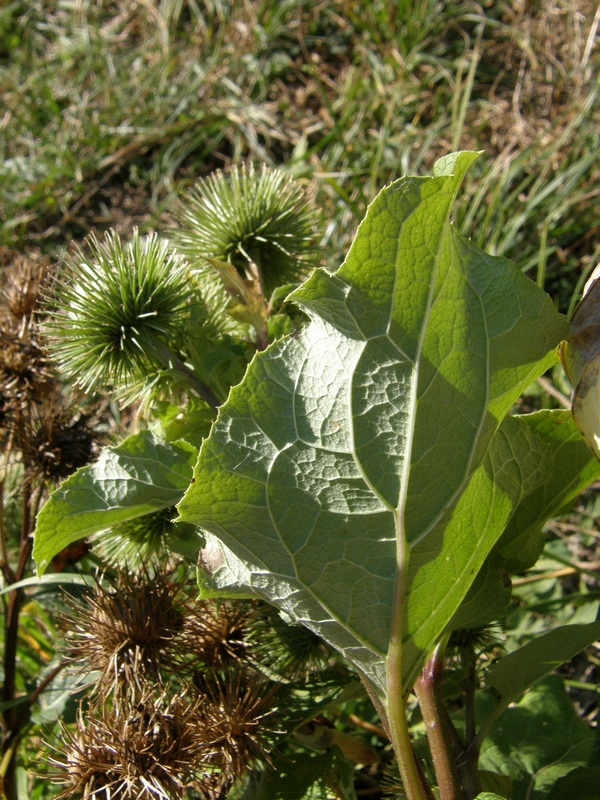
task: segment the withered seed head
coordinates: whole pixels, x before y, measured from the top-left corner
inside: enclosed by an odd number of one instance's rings
[[[59,399],[55,402],[49,401],[31,408],[29,418],[18,430],[18,439],[24,463],[31,471],[38,474],[51,481],[60,481],[82,466],[90,462],[97,454],[99,435],[86,415],[77,414]]]
[[[90,708],[85,715],[79,713],[75,731],[62,724],[60,751],[49,760],[57,769],[56,779],[65,786],[59,798],[93,797],[99,800],[157,800],[178,800],[187,796],[187,785],[201,781],[214,749],[207,743],[204,726],[198,720],[198,701],[190,702],[181,696],[169,698],[165,692],[153,697],[154,689],[146,689],[138,696],[122,696],[114,706],[100,705]]]
[[[23,320],[31,317],[37,307],[40,295],[40,289],[48,269],[48,260],[36,254],[29,256],[18,254],[11,259],[6,271],[0,298],[4,306],[16,320]]]
[[[248,655],[248,631],[255,611],[254,604],[237,601],[221,601],[207,600],[197,604],[186,618],[182,639],[186,651],[192,654],[192,664],[196,669],[200,661],[203,670],[220,672],[240,665]]]
[[[204,698],[200,708],[200,714],[211,744],[216,751],[213,760],[232,781],[244,775],[248,770],[259,769],[270,761],[269,753],[272,748],[272,739],[276,731],[266,725],[268,719],[273,717],[277,710],[275,703],[276,686],[254,676],[245,675],[239,669],[224,677],[214,676],[206,682],[203,690]]]
[[[0,329],[0,392],[10,403],[13,407],[17,408],[24,402],[37,403],[54,392],[56,384],[45,353],[41,348],[34,337],[24,338],[6,325]]]
[[[181,586],[170,582],[164,575],[151,576],[143,571],[138,577],[120,571],[114,585],[96,584],[91,594],[84,600],[68,599],[72,613],[65,616],[62,623],[70,650],[70,658],[90,670],[102,670],[102,685],[122,685],[147,677],[161,681],[161,670],[173,668],[176,664],[176,655],[179,645],[178,638],[183,626],[184,615],[182,609]]]

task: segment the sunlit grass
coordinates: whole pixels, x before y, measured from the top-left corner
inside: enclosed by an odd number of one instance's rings
[[[406,173],[426,172],[437,157],[459,147],[485,151],[472,179],[472,199],[460,211],[460,225],[484,247],[516,259],[522,269],[559,296],[562,308],[599,247],[597,202],[598,101],[595,86],[598,16],[592,3],[557,0],[549,4],[486,4],[419,1],[396,3],[302,3],[262,0],[246,3],[164,0],[158,4],[90,5],[15,2],[0,12],[0,33],[6,34],[0,83],[6,110],[0,124],[0,240],[11,247],[26,248],[33,242],[52,250],[95,229],[160,226],[178,188],[233,162],[253,160],[284,166],[306,182],[322,211],[322,242],[328,266],[337,267],[367,206],[382,185]]]

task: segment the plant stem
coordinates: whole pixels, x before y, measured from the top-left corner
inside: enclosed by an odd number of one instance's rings
[[[386,720],[400,773],[404,791],[408,800],[435,800],[433,793],[428,784],[422,768],[417,759],[410,736],[407,723],[402,674],[401,626],[393,623],[390,648],[386,662],[387,678],[387,698],[388,712],[386,716]]]
[[[462,652],[462,657],[466,667],[465,694],[466,738],[466,743],[463,756],[460,761],[459,770],[466,798],[470,800],[477,797],[482,790],[480,777],[478,769],[479,751],[479,746],[476,739],[475,700],[476,684],[476,660],[473,645],[467,645]]]
[[[9,561],[4,512],[4,480],[0,480],[0,568],[6,584],[11,584],[17,581]],[[7,447],[6,452],[9,452],[9,447]]]
[[[401,519],[398,514],[396,523],[397,561],[390,643],[386,663],[387,712],[386,720],[400,773],[404,791],[408,800],[436,800],[424,774],[422,766],[418,761],[414,750],[407,723],[405,700],[402,649],[403,621],[405,608],[404,585],[404,578],[408,565],[409,555]]]
[[[388,695],[390,734],[401,776],[404,791],[408,800],[434,800],[434,796],[417,761],[408,728],[404,699],[401,692],[392,691]]]
[[[2,701],[6,706],[3,713],[4,733],[0,776],[1,782],[1,796],[7,800],[13,800],[17,797],[16,782],[16,753],[22,730],[29,717],[17,716],[17,710],[13,704],[16,693],[16,678],[19,620],[24,597],[23,589],[17,589],[10,592],[4,627],[4,684],[2,688]],[[18,564],[13,574],[16,581],[20,581],[24,576],[28,567],[33,546],[32,531],[35,515],[43,490],[43,485],[39,487],[38,496],[34,499],[30,480],[26,477],[23,490],[23,515],[20,538],[20,548]]]
[[[163,342],[157,338],[153,342],[154,351],[159,360],[164,366],[175,370],[183,377],[188,384],[215,412],[221,403],[214,393],[212,389],[206,384],[182,361],[180,357]]]
[[[440,794],[440,800],[461,800],[463,795],[454,753],[454,740],[451,721],[447,714],[442,695],[442,684],[444,668],[445,641],[439,644],[425,666],[415,685],[415,691],[426,727]]]

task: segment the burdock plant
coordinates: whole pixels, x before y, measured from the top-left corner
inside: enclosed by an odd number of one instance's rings
[[[100,704],[84,716],[80,711],[74,731],[62,724],[61,741],[50,761],[57,768],[55,778],[64,787],[58,798],[88,797],[125,800],[172,800],[188,797],[188,786],[200,781],[214,750],[207,740],[205,727],[199,719],[198,702],[182,696],[167,696],[164,692],[158,695],[147,689],[138,697],[123,696],[115,705]]]
[[[80,599],[69,597],[67,601],[70,610],[62,620],[70,660],[88,671],[97,670],[101,672],[100,684],[104,696],[112,689],[125,690],[150,676],[154,682],[161,682],[161,674],[167,673],[176,666],[179,646],[178,638],[183,629],[185,608],[181,584],[171,581],[168,576],[141,571],[137,576],[120,571],[114,581],[97,581],[90,595]]]
[[[257,283],[264,298],[268,299],[273,291],[280,286],[299,281],[313,265],[314,249],[311,245],[314,215],[299,184],[281,171],[263,166],[258,171],[251,165],[232,168],[228,177],[219,171],[199,182],[185,197],[179,208],[178,217],[179,226],[174,232],[174,238],[180,250],[192,263],[218,261],[230,263],[244,279]]]
[[[187,566],[175,563],[174,550],[186,554],[186,527],[176,519],[173,506],[154,498],[117,519],[102,514],[102,526],[91,531],[94,555],[118,571],[116,577],[102,579],[88,592],[70,600],[62,624],[70,667],[97,676],[86,716],[80,716],[76,731],[64,729],[65,755],[53,760],[62,771],[63,797],[179,797],[190,787],[203,798],[224,798],[234,784],[269,769],[272,754],[313,709],[339,688],[312,689],[304,679],[327,667],[329,653],[313,635],[278,620],[277,631],[268,638],[269,620],[258,601],[205,598],[201,603],[189,596]],[[44,332],[61,371],[87,393],[110,388],[124,401],[136,395],[150,399],[144,410],[170,442],[197,446],[217,407],[253,356],[270,338],[279,286],[299,281],[313,265],[312,212],[299,186],[276,169],[245,167],[201,181],[182,202],[172,243],[136,232],[127,244],[113,231],[100,240],[93,235],[68,258],[57,279]],[[297,678],[303,685],[298,697],[283,714],[279,702],[290,697]],[[183,757],[171,758],[184,734],[191,735]],[[192,709],[180,723],[180,707],[169,703],[178,696],[184,709]],[[137,485],[152,481],[145,472],[133,477]],[[90,476],[84,467],[73,480],[85,482]],[[172,742],[160,732],[182,730]],[[280,319],[273,328],[276,336],[286,324]],[[195,559],[199,537],[193,530]],[[139,463],[126,455],[126,464]]]
[[[77,248],[75,254],[69,258],[57,281],[53,301],[55,307],[46,326],[51,351],[61,371],[88,392],[105,387],[126,387],[164,371],[200,396],[212,407],[216,407],[217,400],[213,392],[185,361],[184,347],[195,296],[187,263],[163,240],[154,235],[141,237],[136,229],[131,242],[124,244],[116,233],[109,231],[101,242],[92,233],[87,248]]]

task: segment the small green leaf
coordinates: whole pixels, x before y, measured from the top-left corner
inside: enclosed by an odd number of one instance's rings
[[[172,403],[163,399],[152,404],[151,411],[152,416],[160,422],[162,435],[169,442],[184,440],[199,449],[203,440],[207,436],[214,421],[214,412],[206,403],[191,396],[186,406],[182,407],[180,403]]]
[[[73,541],[116,524],[174,505],[180,500],[192,477],[193,466],[197,452],[194,447],[184,442],[166,443],[149,431],[142,431],[127,439],[117,447],[103,450],[97,462],[80,469],[59,486],[38,515],[35,535],[34,554],[39,575],[43,574],[54,556]]]
[[[479,794],[478,794],[475,800],[506,800],[506,798],[497,794],[488,792],[484,792]]]
[[[600,637],[600,621],[587,624],[578,624],[562,626],[537,637],[518,649],[503,657],[489,667],[486,674],[486,684],[498,692],[502,705],[507,705],[518,697],[537,681],[583,650]]]

